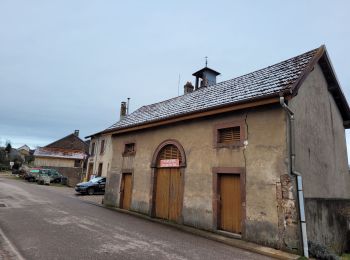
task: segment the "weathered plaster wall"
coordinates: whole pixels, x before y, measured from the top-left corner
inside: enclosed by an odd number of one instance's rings
[[[51,158],[35,157],[34,165],[37,167],[47,166],[62,167],[74,167],[74,159],[67,159]]]
[[[185,170],[185,179],[183,207],[183,224],[210,230],[216,228],[213,222],[213,178],[212,167],[244,167],[246,175],[246,213],[244,239],[279,248],[293,248],[296,243],[297,223],[284,223],[286,217],[285,212],[294,210],[294,203],[293,192],[290,188],[282,197],[282,186],[286,184],[281,182],[281,176],[288,175],[288,165],[286,149],[286,115],[279,105],[242,112],[238,112],[204,119],[188,121],[169,126],[156,128],[113,137],[113,157],[112,168],[108,176],[105,203],[114,206],[119,206],[119,186],[122,169],[133,169],[133,186],[131,210],[149,214],[150,210],[151,190],[151,160],[154,152],[159,144],[168,139],[177,139],[184,148],[187,160],[187,166]],[[241,120],[246,124],[247,147],[233,148],[214,148],[214,124]],[[125,142],[136,142],[136,154],[133,160],[122,156]],[[290,225],[295,235],[292,239],[294,244],[284,241],[286,230]]]
[[[88,166],[86,173],[88,174],[90,171],[90,163],[93,163],[93,167],[92,174],[97,175],[98,173],[98,168],[100,163],[102,163],[102,175],[100,176],[107,176],[107,172],[111,169],[111,165],[113,152],[112,145],[112,140],[111,135],[105,135],[103,136],[95,137],[91,139],[90,146],[89,150],[91,155],[91,148],[93,143],[95,143],[95,154],[90,156],[88,160]],[[101,148],[101,144],[102,140],[105,140],[105,148],[103,153],[102,154],[100,150]]]
[[[295,135],[296,157],[296,170],[302,173],[304,188],[304,193],[306,198],[346,198],[350,199],[350,175],[348,165],[345,135],[342,118],[333,98],[329,92],[327,87],[327,83],[319,65],[316,65],[314,69],[300,87],[298,95],[290,101],[290,107],[295,113]]]
[[[326,246],[334,250],[337,254],[341,254],[346,250],[350,250],[350,200],[334,199],[322,199],[308,198],[310,199],[305,199],[308,239]]]

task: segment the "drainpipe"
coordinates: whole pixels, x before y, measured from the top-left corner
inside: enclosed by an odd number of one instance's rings
[[[305,257],[309,258],[308,247],[307,235],[306,226],[305,210],[304,205],[304,198],[302,181],[302,177],[300,173],[295,170],[295,140],[294,121],[295,119],[293,111],[289,108],[285,102],[284,97],[280,97],[280,103],[283,109],[287,112],[290,122],[290,136],[289,141],[288,139],[291,148],[290,150],[291,156],[290,161],[291,159],[291,173],[296,177],[297,183],[298,197],[299,207],[299,211],[301,227],[302,238],[303,244],[303,252]]]

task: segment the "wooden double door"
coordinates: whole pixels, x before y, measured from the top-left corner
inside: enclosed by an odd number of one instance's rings
[[[218,228],[222,230],[234,233],[241,233],[241,221],[242,215],[241,211],[242,207],[241,202],[241,195],[240,174],[218,174],[218,186],[219,204]]]
[[[178,222],[182,212],[182,180],[180,168],[158,168],[156,173],[155,204],[155,216],[158,218],[165,219],[173,221]]]

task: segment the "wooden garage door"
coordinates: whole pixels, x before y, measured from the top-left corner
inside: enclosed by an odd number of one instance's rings
[[[129,210],[130,209],[132,192],[132,174],[130,173],[124,173],[122,178],[121,191],[121,208]]]
[[[240,175],[236,174],[219,174],[219,185],[220,205],[219,228],[223,230],[235,233],[241,233],[241,194],[240,179]]]
[[[174,221],[178,221],[181,214],[181,206],[182,202],[181,195],[181,174],[179,168],[159,168],[157,171],[156,194],[155,209],[155,213],[156,217],[164,219],[168,219]]]
[[[178,222],[181,215],[182,203],[182,183],[181,172],[179,167],[162,167],[162,161],[173,160],[177,160],[179,165],[182,161],[181,154],[179,150],[175,145],[169,144],[160,151],[158,155],[158,166],[156,174],[155,193],[155,214],[157,218],[167,219]]]

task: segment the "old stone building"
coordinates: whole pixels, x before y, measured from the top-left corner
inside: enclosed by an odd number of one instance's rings
[[[224,234],[230,233],[241,239],[276,248],[299,253],[308,249],[304,238],[307,234],[309,240],[326,245],[340,251],[344,249],[347,229],[346,221],[335,208],[340,210],[345,208],[350,198],[350,183],[344,130],[350,126],[350,109],[333,71],[326,49],[322,47],[260,70],[229,80],[217,83],[215,78],[219,73],[206,67],[193,74],[196,78],[196,85],[185,84],[185,94],[162,102],[142,107],[98,134],[102,136],[111,135],[113,150],[111,168],[108,172],[107,185],[104,202],[108,205],[142,213],[154,217]],[[315,209],[314,204],[320,205]]]
[[[88,144],[79,138],[79,132],[77,129],[75,132],[64,137],[54,142],[43,147],[37,148],[34,152],[34,166],[39,167],[53,168],[58,170],[62,174],[68,177],[68,185],[73,186],[80,181],[84,173],[85,161],[88,156]]]

